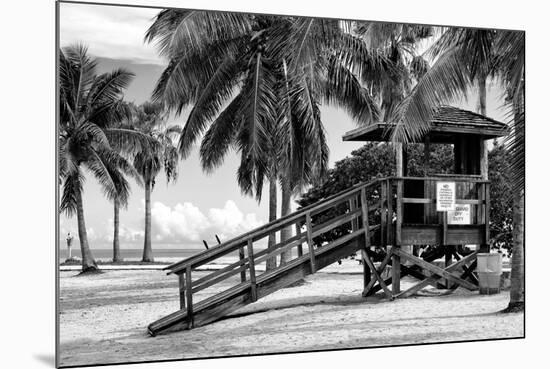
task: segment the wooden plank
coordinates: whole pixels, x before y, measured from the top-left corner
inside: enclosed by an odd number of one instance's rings
[[[348,201],[349,212],[351,213],[354,212],[357,208],[355,199],[353,198]],[[358,220],[354,219],[351,222],[351,226],[352,232],[357,230],[358,226]]]
[[[309,252],[311,268],[312,273],[316,273],[315,257],[313,239],[312,235],[311,214],[307,211],[306,216],[307,241],[309,250]]]
[[[301,237],[302,233],[301,232],[301,227],[298,221],[295,225],[296,235],[296,237]],[[297,247],[297,251],[298,257],[301,257],[303,254],[302,242],[300,242]]]
[[[431,204],[436,203],[436,200],[435,199],[425,198],[415,198],[403,197],[402,200],[403,203],[422,204]]]
[[[348,213],[345,213],[335,218],[331,219],[320,225],[313,227],[312,232],[312,237],[316,237],[326,232],[349,222],[353,222],[353,220],[357,219],[360,213],[361,213],[361,209],[356,209]]]
[[[186,292],[185,285],[185,276],[182,272],[178,274],[179,286],[179,290],[180,306],[180,310],[182,310],[186,309],[185,296],[185,290]]]
[[[432,264],[414,256],[404,252],[400,249],[396,248],[393,252],[401,257],[406,259],[421,267],[426,270],[438,275],[445,279],[453,281],[459,284],[465,288],[469,290],[475,290],[478,288],[471,283],[463,280],[456,276]]]
[[[391,252],[387,252],[386,256],[385,257],[381,263],[375,271],[376,272],[380,275],[384,270],[389,261],[390,261],[392,254]],[[367,285],[364,288],[362,296],[365,297],[369,294],[369,292],[373,287],[377,280],[376,278],[373,279],[371,278]],[[370,266],[369,269],[370,271]]]
[[[433,276],[428,278],[427,278],[419,283],[404,291],[397,295],[396,298],[405,298],[411,296],[417,292],[431,284],[436,283],[440,276],[435,277]],[[445,271],[451,272],[473,260],[475,263],[476,256],[475,254],[471,254],[456,263],[449,266],[445,268]]]
[[[230,277],[234,275],[240,273],[245,272],[249,265],[243,265],[236,269],[229,270],[224,273],[218,273],[216,277],[212,277],[213,273],[207,276],[209,278],[202,278],[205,279],[201,284],[197,284],[197,280],[193,283],[195,287],[194,286],[191,292],[196,293],[218,283],[226,280]],[[244,259],[248,261],[248,258]]]
[[[270,251],[266,249],[257,254],[257,256],[261,254],[263,256],[259,257],[256,257],[255,261],[258,264],[270,258],[271,257],[276,256],[295,247],[307,239],[304,237],[299,238],[301,239],[295,239],[295,237],[292,238],[287,240],[287,241],[282,242],[287,244],[286,245],[282,247],[280,247],[272,251],[267,254],[266,255],[264,251]]]
[[[244,249],[245,248],[241,247],[239,249],[239,263],[243,263],[245,262]],[[246,280],[246,271],[243,270],[241,273],[241,281],[243,284]]]
[[[188,328],[190,329],[194,327],[193,306],[193,298],[192,285],[191,266],[186,267],[186,289],[187,311],[187,320]]]
[[[253,302],[257,300],[257,291],[256,280],[255,265],[253,249],[253,243],[252,239],[249,239],[247,243],[247,250],[249,262],[249,272],[250,276],[251,292],[251,298]]]
[[[370,269],[371,270],[375,272],[373,276],[377,279],[379,284],[388,298],[391,300],[393,299],[393,295],[392,295],[384,281],[376,271],[376,270],[370,257],[365,249],[361,249],[362,256],[363,258],[367,263]]]

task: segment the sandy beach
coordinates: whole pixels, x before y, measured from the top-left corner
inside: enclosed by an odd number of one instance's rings
[[[205,327],[153,337],[146,335],[147,324],[178,309],[177,279],[158,270],[109,270],[97,275],[80,276],[74,271],[60,271],[60,366],[70,366],[103,363],[136,362],[146,360],[193,358],[330,349],[499,338],[523,336],[523,314],[498,314],[507,305],[509,297],[508,291],[488,296],[460,289],[451,294],[436,297],[427,289],[419,296],[389,301],[378,295],[366,299],[361,297],[362,285],[361,267],[355,261],[345,260],[342,265],[333,265],[314,275],[309,276],[301,285],[281,290],[239,310],[229,317]],[[402,288],[415,281],[404,278]],[[214,290],[197,297],[200,301]],[[198,277],[207,272],[196,272]]]

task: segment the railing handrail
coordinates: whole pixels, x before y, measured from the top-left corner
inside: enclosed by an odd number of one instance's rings
[[[336,201],[340,198],[345,198],[355,192],[374,185],[388,178],[378,178],[369,182],[362,182],[336,194],[330,196],[315,203],[302,208],[292,213],[265,224],[248,232],[229,240],[191,257],[163,268],[163,270],[170,270],[169,274],[178,272],[185,269],[190,266],[193,268],[201,265],[205,261],[209,261],[214,259],[218,256],[222,256],[228,253],[236,250],[240,247],[245,245],[248,239],[261,238],[279,228],[284,228],[285,226],[294,224],[296,220],[308,213],[313,212],[327,205],[327,202]]]
[[[175,273],[182,271],[189,267],[193,268],[197,267],[226,254],[245,246],[248,240],[262,238],[272,232],[293,224],[301,217],[327,206],[331,202],[336,202],[349,196],[355,192],[375,185],[381,182],[389,180],[436,180],[447,181],[451,179],[460,182],[485,183],[490,183],[486,180],[477,179],[472,176],[464,175],[460,175],[452,176],[411,177],[403,176],[394,176],[378,178],[368,182],[362,182],[340,192],[330,196],[315,203],[302,208],[292,213],[256,228],[222,243],[198,254],[163,268],[163,270],[171,270],[168,274]]]

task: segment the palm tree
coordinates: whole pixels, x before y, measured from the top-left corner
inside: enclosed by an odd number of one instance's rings
[[[432,45],[428,51],[432,58],[436,58],[452,49],[456,49],[457,55],[460,60],[460,67],[465,79],[469,79],[472,84],[477,85],[478,100],[477,105],[477,110],[481,115],[486,115],[486,92],[487,94],[486,82],[489,77],[495,77],[496,69],[496,59],[494,43],[497,35],[497,31],[488,29],[476,29],[452,27],[447,29],[437,41]],[[486,163],[481,168],[481,174],[483,179],[488,179],[488,150],[487,143],[485,143],[483,154],[483,163]]]
[[[59,143],[59,175],[63,188],[60,210],[70,216],[77,215],[78,231],[82,257],[82,272],[97,270],[97,266],[89,246],[86,228],[82,195],[85,177],[83,171],[84,167],[99,181],[107,198],[111,200],[117,199],[124,204],[129,196],[129,186],[123,174],[135,175],[133,168],[120,153],[120,148],[124,146],[142,147],[141,137],[116,126],[126,115],[127,111],[121,99],[123,91],[132,79],[133,74],[123,69],[118,69],[112,72],[99,75],[95,73],[96,61],[88,56],[86,47],[82,45],[75,45],[60,49],[60,64],[59,87],[60,98]]]
[[[179,126],[175,126],[166,127],[166,115],[162,104],[146,102],[141,105],[134,108],[135,116],[133,120],[133,127],[150,138],[149,149],[140,151],[134,156],[133,164],[140,176],[145,190],[145,221],[144,244],[142,259],[143,262],[154,262],[151,241],[151,194],[155,184],[156,177],[164,167],[167,183],[177,180],[177,164],[179,155],[175,146],[173,145],[172,136],[182,132]]]
[[[322,101],[342,106],[359,122],[365,124],[377,117],[377,109],[368,92],[361,84],[361,78],[373,70],[380,62],[379,57],[368,52],[361,40],[350,32],[351,22],[322,19],[263,16],[244,14],[178,10],[166,10],[159,13],[146,35],[146,41],[157,43],[160,54],[170,61],[159,80],[153,95],[154,99],[165,103],[169,109],[179,114],[186,105],[194,104],[179,141],[179,153],[186,158],[197,138],[210,126],[201,146],[201,156],[204,168],[208,171],[220,164],[230,147],[235,147],[242,155],[237,179],[244,194],[255,195],[260,202],[264,180],[269,180],[270,207],[269,221],[276,219],[277,181],[281,176],[280,167],[291,172],[293,181],[309,180],[324,170],[328,155],[319,110]],[[276,242],[273,235],[268,242],[268,248]],[[285,202],[290,198],[287,194],[289,186],[285,185]],[[274,267],[274,261],[268,259],[267,268]],[[314,162],[306,165],[305,159]]]

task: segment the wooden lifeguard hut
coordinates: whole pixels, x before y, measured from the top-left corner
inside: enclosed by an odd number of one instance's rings
[[[391,245],[392,262],[392,290],[394,297],[409,296],[433,281],[424,279],[422,283],[405,292],[400,291],[399,279],[404,276],[401,269],[405,268],[405,274],[411,274],[410,268],[401,265],[401,258],[405,259],[407,265],[415,265],[426,274],[435,273],[447,280],[447,286],[457,286],[456,279],[442,269],[426,262],[445,255],[445,267],[451,271],[460,266],[464,272],[463,277],[468,277],[476,284],[475,277],[471,272],[475,267],[475,253],[455,267],[451,265],[453,257],[459,262],[464,259],[457,251],[457,245],[477,245],[477,251],[488,251],[489,237],[490,184],[487,178],[488,164],[484,141],[507,135],[509,131],[506,124],[473,112],[449,106],[443,106],[438,109],[430,123],[430,130],[422,137],[412,142],[424,144],[424,159],[427,169],[431,144],[453,144],[454,158],[454,169],[451,174],[427,173],[425,177],[409,177],[407,171],[407,154],[406,145],[398,145],[396,155],[396,177],[388,180],[383,196],[390,213],[395,212],[395,218],[387,216],[386,235],[382,237],[381,246]],[[343,141],[371,141],[380,142],[389,141],[395,124],[389,123],[377,123],[347,132],[343,137]],[[436,249],[425,260],[406,252],[404,246],[431,245]],[[472,263],[466,267],[471,258]]]
[[[487,164],[483,148],[483,141],[508,134],[507,125],[478,114],[452,107],[441,107],[430,123],[431,129],[420,141],[428,147],[433,143],[453,144],[454,150],[454,174],[429,173],[422,177],[407,177],[406,149],[398,153],[398,162],[404,163],[396,176],[376,179],[367,183],[361,183],[222,243],[191,257],[166,267],[168,274],[176,275],[179,282],[179,305],[176,311],[159,319],[148,326],[148,334],[155,335],[181,329],[189,329],[211,323],[230,313],[347,257],[361,252],[364,270],[363,295],[368,296],[380,290],[390,299],[409,296],[424,287],[446,283],[448,288],[463,287],[474,291],[479,288],[474,272],[477,250],[466,255],[457,253],[456,245],[474,244],[484,248],[489,240],[489,182],[480,175]],[[379,123],[360,128],[347,133],[343,138],[347,141],[389,141],[393,124]],[[281,229],[294,229],[294,235],[267,248],[263,246],[269,238],[276,238]],[[406,250],[409,245],[432,245],[435,251],[419,257]],[[290,252],[290,258],[273,269],[266,268],[267,259],[279,257],[284,252]],[[405,291],[400,291],[400,279],[407,275],[417,278],[419,283]],[[208,263],[222,264],[232,258],[232,262],[206,274],[195,272]],[[375,250],[383,253],[382,261],[376,266],[373,260]],[[444,267],[431,263],[444,255],[446,263]],[[330,241],[319,242],[329,231],[332,236]],[[391,266],[390,276],[384,278],[383,270]]]

